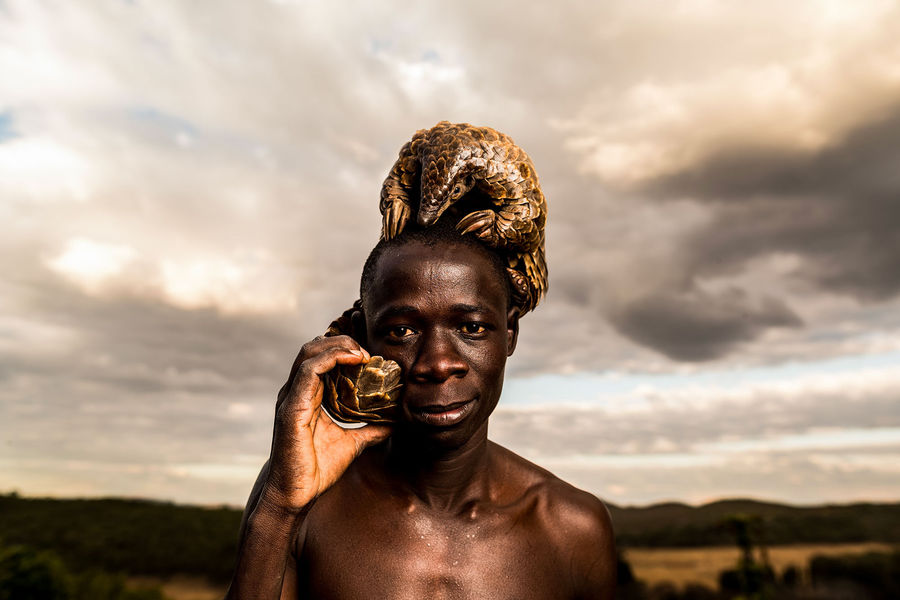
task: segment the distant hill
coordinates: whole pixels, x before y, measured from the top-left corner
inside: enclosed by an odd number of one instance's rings
[[[20,544],[39,549],[53,550],[70,567],[77,570],[99,568],[106,571],[133,574],[165,576],[181,573],[201,575],[213,581],[229,581],[234,564],[241,511],[230,508],[205,508],[142,500],[106,499],[35,499],[6,495],[0,497],[0,543],[4,546]]]
[[[900,503],[888,504],[861,503],[845,505],[829,505],[810,507],[799,507],[759,501],[734,499],[719,501],[696,507],[678,503],[667,503],[638,508],[609,506],[618,542],[623,546],[646,547],[684,547],[734,544],[734,535],[724,521],[729,517],[741,514],[761,517],[763,535],[767,544],[878,542],[900,543]]]
[[[0,495],[0,545],[22,544],[40,549],[51,549],[71,567],[79,570],[98,568],[112,572],[164,576],[180,573],[202,575],[215,582],[228,581],[233,567],[241,511],[231,508],[207,508],[150,501],[115,499],[52,499],[22,498],[15,495]],[[733,533],[722,523],[727,517],[738,514],[757,515],[762,518],[767,544],[867,542],[900,543],[900,504],[857,504],[836,506],[798,507],[747,500],[727,500],[696,507],[674,503],[638,508],[610,506],[618,543],[625,547],[684,547],[734,544]]]

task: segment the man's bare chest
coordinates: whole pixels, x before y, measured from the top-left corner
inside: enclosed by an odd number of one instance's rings
[[[472,518],[437,519],[430,515],[410,513],[398,518],[349,518],[312,528],[308,533],[298,560],[299,584],[303,593],[319,598],[560,598],[566,596],[562,562],[522,514],[517,520],[500,513],[475,514]]]

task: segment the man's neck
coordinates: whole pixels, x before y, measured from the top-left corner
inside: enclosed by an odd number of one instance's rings
[[[452,448],[428,447],[421,440],[399,434],[392,437],[386,447],[385,464],[389,475],[397,486],[410,494],[410,508],[421,505],[438,510],[457,513],[472,510],[476,503],[490,499],[489,455],[486,422],[483,430],[474,435],[461,447]]]

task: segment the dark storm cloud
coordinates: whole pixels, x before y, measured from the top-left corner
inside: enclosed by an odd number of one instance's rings
[[[826,290],[870,301],[890,299],[900,293],[900,147],[900,106],[895,105],[882,117],[868,121],[817,153],[790,152],[779,148],[726,148],[690,170],[655,181],[646,189],[659,197],[689,197],[708,203],[715,216],[708,227],[694,235],[691,257],[697,272],[720,272],[760,255],[779,251],[795,253],[805,259],[797,274]]]
[[[621,334],[679,361],[707,360],[727,355],[738,343],[752,340],[770,328],[803,325],[794,308],[776,294],[750,299],[751,291],[732,287],[728,292],[715,294],[699,290],[693,282],[698,277],[716,278],[738,272],[753,260],[782,252],[798,259],[788,278],[805,282],[825,292],[850,296],[865,302],[888,301],[900,292],[900,158],[900,107],[895,106],[887,115],[863,124],[817,153],[791,151],[776,147],[726,147],[691,168],[644,184],[636,189],[660,202],[688,198],[703,205],[708,212],[708,223],[694,230],[672,257],[680,276],[663,288],[630,300],[610,313],[610,321]],[[576,286],[568,292],[577,297],[586,294]]]
[[[714,294],[694,289],[683,292],[663,291],[631,301],[612,316],[613,325],[622,333],[638,342],[656,349],[674,360],[697,361],[712,359],[727,353],[736,344],[753,338],[768,327],[801,326],[800,319],[783,303],[773,298],[766,298],[755,307],[741,289],[733,288],[722,293]]]

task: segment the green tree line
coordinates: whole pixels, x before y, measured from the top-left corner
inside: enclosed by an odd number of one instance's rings
[[[0,540],[6,545],[19,544],[41,550],[52,550],[69,567],[76,570],[101,569],[105,571],[165,577],[180,573],[200,575],[217,582],[229,581],[236,554],[240,511],[230,508],[205,508],[146,501],[114,499],[82,500],[30,499],[7,495],[0,497]]]
[[[900,543],[900,504],[882,504],[864,503],[807,507],[799,507],[746,500],[725,500],[697,507],[673,503],[637,508],[610,507],[617,539],[621,545],[633,547],[694,547],[730,545],[734,540],[731,528],[723,524],[729,515],[740,513],[757,515],[764,523],[768,544],[779,545],[809,543],[848,543],[871,542]]]

